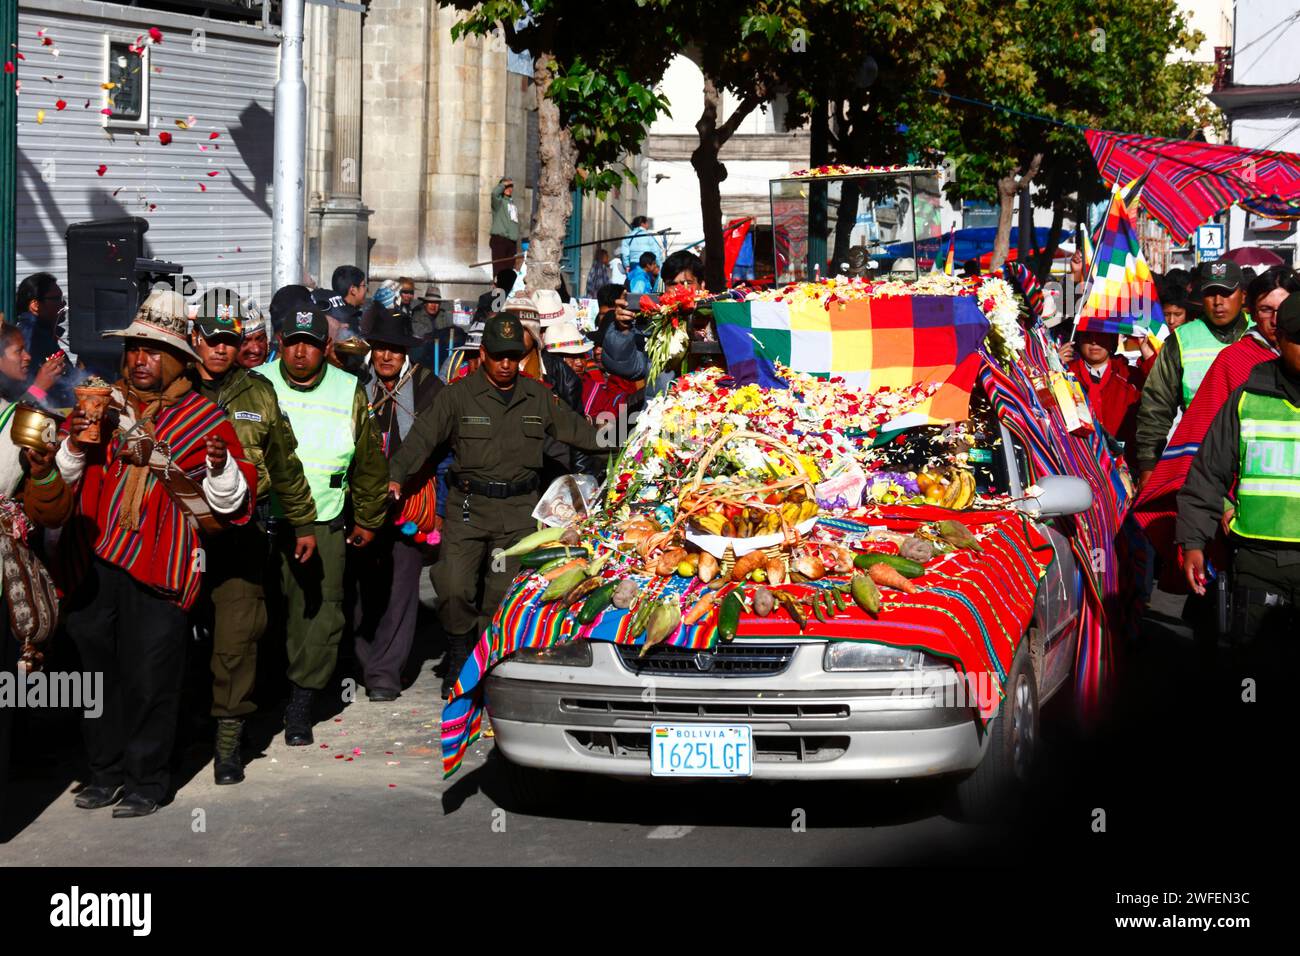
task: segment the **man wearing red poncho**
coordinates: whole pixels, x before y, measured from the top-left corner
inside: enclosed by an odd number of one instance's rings
[[[169,793],[168,767],[176,728],[188,635],[187,612],[198,594],[204,561],[199,530],[217,530],[222,523],[243,523],[250,517],[257,477],[222,409],[195,392],[185,371],[196,359],[187,337],[188,323],[184,298],[171,291],[156,291],[146,299],[129,328],[103,334],[126,338],[121,378],[113,385],[109,408],[98,423],[91,423],[82,409],[74,410],[56,460],[60,472],[75,489],[75,508],[58,547],[64,563],[65,623],[88,670],[105,674],[105,705],[101,716],[82,721],[92,780],[77,794],[77,807],[94,810],[118,802],[113,817],[138,817],[154,812]],[[98,442],[86,433],[91,424],[99,425]]]
[[[1174,543],[1176,496],[1186,481],[1191,464],[1213,420],[1231,393],[1244,384],[1257,364],[1276,358],[1276,309],[1292,292],[1300,291],[1300,280],[1292,270],[1278,266],[1255,278],[1247,291],[1247,303],[1255,323],[1242,339],[1220,352],[1202,381],[1149,480],[1144,485],[1133,513],[1162,559],[1161,588],[1172,593],[1185,593],[1188,588],[1181,572],[1182,556]],[[1210,545],[1209,558],[1218,568],[1227,566],[1221,537]],[[1201,602],[1193,597],[1190,615],[1196,617]]]

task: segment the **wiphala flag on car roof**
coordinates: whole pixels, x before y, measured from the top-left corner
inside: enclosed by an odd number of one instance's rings
[[[719,342],[726,357],[728,370],[739,383],[775,388],[784,386],[775,371],[776,363],[819,377],[837,377],[854,386],[871,392],[881,388],[899,389],[920,383],[943,383],[933,396],[906,417],[890,424],[890,430],[967,419],[970,396],[979,362],[978,353],[990,326],[973,295],[903,295],[823,303],[814,298],[779,301],[716,302],[713,307]]]

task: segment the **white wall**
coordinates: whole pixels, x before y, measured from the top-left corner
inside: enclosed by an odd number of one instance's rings
[[[52,271],[67,289],[65,229],[74,222],[135,216],[147,219],[146,254],[178,263],[201,283],[228,282],[269,302],[274,84],[278,60],[278,36],[253,27],[110,4],[61,0],[22,0],[19,12],[19,78],[17,222],[17,273],[20,278],[37,271]],[[115,130],[110,140],[102,124],[105,35],[132,40],[153,24],[163,31],[163,43],[150,47],[149,124],[137,133]],[[195,117],[193,129],[181,131],[174,121]],[[164,130],[174,137],[170,145],[162,146],[157,135]],[[54,44],[45,47],[35,34],[44,29]]]
[[[1300,17],[1296,16],[1300,11],[1295,0],[1241,0],[1237,7],[1233,78],[1234,85],[1295,84],[1300,78]]]

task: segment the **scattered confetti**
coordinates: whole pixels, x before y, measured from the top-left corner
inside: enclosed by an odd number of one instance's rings
[[[359,747],[355,747],[352,751],[353,755],[362,755],[363,751]]]
[[[206,184],[200,183],[199,182],[198,186],[201,192],[206,192],[207,189]]]
[[[43,124],[45,116],[45,110],[37,110],[36,117],[36,122],[39,124]]]
[[[66,101],[62,99],[58,99],[55,104],[56,111],[62,111],[67,107]]]
[[[319,745],[321,749],[327,749],[329,745],[322,743],[323,744]]]
[[[148,33],[152,42],[159,44],[163,42],[163,35],[159,29],[155,27],[149,27]]]
[[[110,90],[115,89],[117,84],[112,82],[106,82],[101,84],[101,89],[106,90]]]
[[[208,146],[204,144],[199,144],[199,147],[200,151],[206,151],[208,148]]]
[[[47,36],[42,38],[42,46],[53,46],[54,41],[51,37]]]
[[[91,105],[91,100],[87,99],[84,104],[83,109],[88,109]]]
[[[334,723],[341,723],[343,719],[344,718],[338,717],[334,718]]]
[[[206,172],[207,177],[214,177],[219,175],[219,171],[215,170]]]
[[[163,146],[171,145],[172,140],[172,134],[166,131],[161,131],[158,135],[159,142]]]
[[[212,131],[209,135],[209,140],[213,140],[219,138],[220,133],[216,131]]]
[[[16,67],[12,61],[6,61],[4,69],[6,74],[12,74],[16,71]]]
[[[389,783],[387,788],[394,789],[398,786],[397,785],[393,783]]]
[[[340,759],[340,760],[344,758],[344,754],[336,754],[335,756],[334,754],[334,759]]]
[[[97,168],[97,173],[100,177],[104,176],[106,172],[108,167],[102,164]]]

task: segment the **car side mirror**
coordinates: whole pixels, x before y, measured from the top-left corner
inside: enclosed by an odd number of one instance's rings
[[[1047,475],[1025,490],[1025,498],[1016,502],[1017,509],[1031,516],[1048,518],[1076,514],[1089,510],[1093,504],[1092,488],[1086,480],[1075,476]]]

